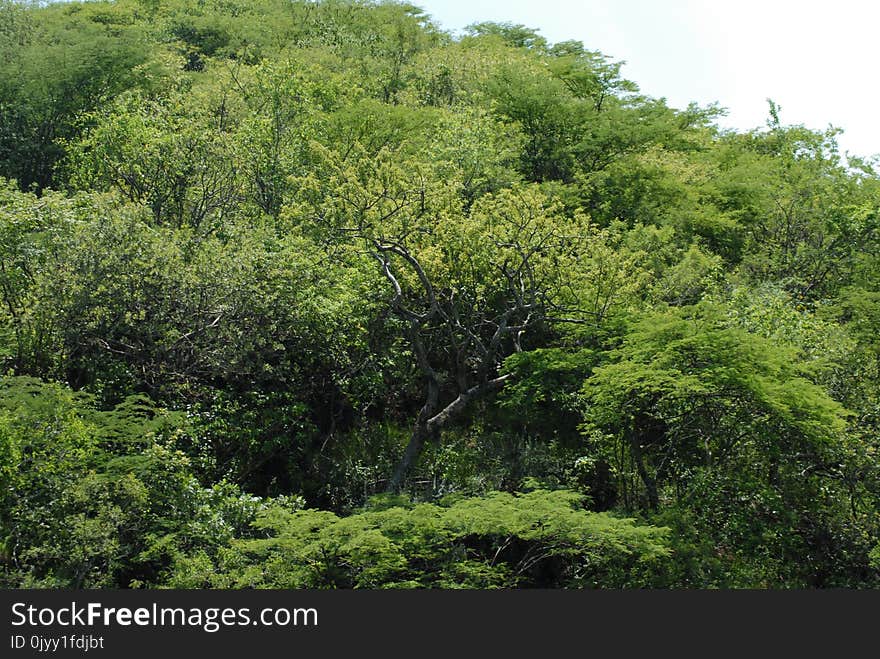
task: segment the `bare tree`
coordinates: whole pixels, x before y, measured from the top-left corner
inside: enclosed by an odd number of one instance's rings
[[[411,163],[402,164],[389,150],[372,157],[357,147],[341,156],[318,146],[316,159],[326,171],[321,177],[302,178],[300,211],[310,219],[309,225],[333,250],[356,245],[376,263],[389,288],[388,312],[400,320],[424,388],[424,396],[407,446],[387,485],[390,491],[400,491],[428,441],[435,440],[474,403],[502,389],[511,376],[501,370],[506,357],[523,349],[524,338],[535,328],[558,322],[580,322],[584,315],[578,308],[584,291],[573,289],[570,274],[583,256],[590,234],[585,218],[569,218],[559,212],[535,186],[518,187],[482,197],[464,211],[457,189]]]
[[[556,226],[535,222],[534,209],[522,205],[515,214],[498,219],[504,229],[487,237],[495,252],[470,286],[459,281],[435,281],[418,256],[417,250],[408,246],[407,236],[390,237],[372,235],[367,239],[370,254],[377,262],[392,291],[390,309],[402,322],[424,385],[424,401],[415,422],[408,445],[389,482],[389,491],[399,491],[428,441],[437,439],[442,430],[461,416],[471,403],[501,389],[512,375],[499,373],[504,359],[512,353],[521,351],[523,337],[530,329],[548,321],[560,308],[552,298],[552,284],[540,267],[550,252],[555,251],[567,240]],[[406,288],[400,281],[404,279],[417,283]],[[451,264],[466,271],[468,263]]]

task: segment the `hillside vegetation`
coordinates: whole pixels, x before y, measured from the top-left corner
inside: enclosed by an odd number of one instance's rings
[[[880,587],[880,181],[874,160],[838,153],[835,131],[786,125],[771,102],[766,126],[748,133],[720,130],[718,107],[671,108],[622,77],[620,64],[578,42],[549,43],[534,30],[504,22],[475,24],[460,38],[441,31],[417,6],[349,0],[129,0],[48,4],[0,1],[0,581],[3,587],[560,588],[727,588]]]

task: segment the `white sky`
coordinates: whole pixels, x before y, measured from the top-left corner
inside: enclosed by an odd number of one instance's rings
[[[599,50],[616,60],[626,60],[623,76],[636,82],[645,94],[665,98],[672,107],[684,108],[692,100],[704,105],[716,101],[730,112],[719,124],[743,130],[765,125],[768,114],[767,97],[781,106],[781,122],[822,129],[831,124],[846,131],[839,139],[842,151],[866,157],[880,152],[880,3],[875,0],[735,0],[411,0],[435,18],[443,28],[456,31],[471,23],[488,20],[517,23],[536,29],[552,43],[570,39],[582,40],[588,49]]]

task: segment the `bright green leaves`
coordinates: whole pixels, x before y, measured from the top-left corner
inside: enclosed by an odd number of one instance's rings
[[[192,108],[185,105],[183,96],[178,94],[163,100],[150,100],[137,92],[122,97],[108,113],[96,120],[97,126],[71,150],[71,176],[73,184],[83,188],[116,189],[129,201],[149,207],[157,223],[176,227],[189,226],[206,233],[217,230],[242,197],[237,169],[236,146],[228,134],[210,129],[211,117],[203,115],[196,121],[192,114]]]
[[[499,113],[520,125],[526,137],[524,147],[520,157],[520,167],[524,177],[530,181],[561,180],[569,183],[573,178],[575,170],[575,158],[573,152],[587,108],[581,108],[570,95],[562,82],[547,76],[543,68],[533,63],[520,62],[500,68],[490,80],[488,90],[496,104]]]
[[[315,166],[310,173],[291,181],[297,194],[281,218],[297,225],[306,233],[321,240],[342,243],[350,242],[352,237],[381,235],[399,237],[437,222],[444,215],[454,211],[458,205],[454,183],[439,181],[430,176],[425,165],[414,161],[403,162],[392,149],[382,149],[373,157],[356,141],[345,156],[316,143],[312,145]]]
[[[810,446],[832,440],[844,427],[845,411],[820,388],[799,376],[793,354],[756,336],[726,326],[710,312],[691,311],[677,314],[656,315],[643,320],[628,336],[616,362],[596,369],[584,388],[587,418],[599,427],[613,427],[638,435],[651,424],[640,427],[648,419],[662,424],[666,432],[650,441],[684,441],[704,461],[711,462],[714,443],[716,455],[732,449],[741,431],[752,428],[746,433],[776,454],[780,442],[792,450],[809,450]]]
[[[342,518],[325,511],[269,509],[259,517],[255,525],[270,537],[237,542],[221,557],[220,572],[194,570],[192,561],[183,560],[178,566],[176,585],[280,588],[409,588],[413,587],[480,588],[525,586],[552,587],[613,587],[650,585],[657,572],[669,559],[665,529],[635,524],[633,520],[586,512],[580,506],[581,497],[571,491],[535,491],[525,494],[491,493],[485,497],[451,500],[439,503],[373,508]]]
[[[596,368],[583,386],[584,429],[593,451],[599,451],[615,476],[617,493],[623,505],[675,510],[725,551],[726,578],[738,583],[762,583],[762,569],[794,583],[812,579],[795,558],[808,552],[823,571],[816,579],[834,580],[838,567],[814,544],[817,534],[833,534],[856,554],[863,553],[864,538],[850,532],[845,518],[862,519],[862,513],[846,508],[844,491],[855,486],[846,474],[864,461],[846,434],[850,414],[820,386],[806,379],[795,350],[734,327],[715,309],[706,306],[650,315],[635,325],[609,363]],[[774,567],[756,554],[790,557]]]
[[[88,113],[125,89],[144,81],[150,48],[140,37],[140,30],[125,20],[125,11],[115,8],[102,11],[87,5],[42,8],[38,17],[33,9],[22,10],[13,3],[4,2],[0,7],[7,29],[0,31],[0,176],[18,180],[21,188],[42,190],[53,183],[55,166],[64,155],[64,142],[77,136]]]
[[[0,578],[7,587],[103,587],[129,585],[130,580],[155,581],[169,564],[171,554],[196,542],[205,547],[228,538],[250,521],[257,510],[233,488],[221,486],[203,491],[190,472],[188,458],[169,447],[183,430],[179,419],[153,406],[144,398],[131,399],[110,411],[97,410],[88,398],[63,387],[28,378],[6,378],[0,384],[0,526],[3,530]]]
[[[673,109],[621,77],[621,65],[575,41],[550,44],[532,29],[505,23],[478,23],[462,38],[439,32],[420,9],[404,4],[341,0],[0,3],[0,174],[11,181],[0,186],[0,370],[39,380],[9,380],[0,387],[0,470],[4,483],[5,582],[14,585],[500,586],[876,584],[880,446],[878,217],[880,182],[870,160],[840,160],[834,132],[782,126],[774,105],[768,130],[739,134],[718,129],[718,107]],[[673,528],[671,534],[581,510],[575,495],[562,492],[475,495],[536,485],[577,489],[599,510],[633,511]],[[358,510],[376,492],[401,486],[426,504],[390,497]],[[665,559],[666,536],[678,552],[675,566]],[[437,500],[449,492],[476,498]]]
[[[497,38],[507,45],[514,48],[532,49],[538,52],[544,52],[548,45],[546,39],[538,34],[538,31],[519,24],[491,22],[482,22],[469,25],[465,30],[469,36],[480,38]]]
[[[240,111],[240,116],[229,117],[229,130],[235,134],[234,140],[239,145],[238,162],[239,174],[249,199],[262,212],[273,217],[277,217],[288,195],[288,178],[303,175],[309,164],[309,143],[323,131],[316,117],[319,104],[332,108],[348,94],[342,90],[343,83],[322,69],[310,70],[310,62],[287,61],[265,63],[244,75],[252,74],[252,80],[243,80],[241,75],[225,82],[233,82],[244,106]]]
[[[746,252],[741,267],[742,274],[750,281],[775,281],[803,299],[814,301],[836,293],[850,278],[854,267],[863,257],[862,253],[877,237],[877,226],[876,209],[878,200],[876,183],[855,168],[848,168],[842,163],[834,139],[835,131],[815,132],[799,127],[784,128],[777,126],[770,131],[730,137],[719,150],[721,170],[716,180],[719,207],[736,220],[747,231]]]
[[[128,200],[151,208],[156,223],[192,227],[203,233],[221,230],[236,222],[252,220],[262,214],[277,217],[288,193],[288,178],[303,175],[309,166],[309,142],[323,135],[319,107],[331,108],[346,94],[338,77],[328,76],[311,62],[286,61],[264,63],[241,71],[218,71],[197,80],[181,77],[159,97],[136,91],[121,95],[114,104],[93,116],[94,125],[80,141],[70,145],[68,168],[72,183],[81,188],[116,189]]]
[[[571,93],[578,98],[592,100],[597,111],[602,110],[602,106],[607,102],[614,103],[620,98],[638,91],[636,84],[620,77],[621,62],[612,62],[598,51],[587,51],[581,42],[573,41],[555,43],[548,52],[555,57],[550,62],[550,67],[555,77],[563,81]]]

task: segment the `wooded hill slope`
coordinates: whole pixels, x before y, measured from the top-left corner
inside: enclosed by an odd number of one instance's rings
[[[551,44],[530,28],[503,23],[476,24],[461,39],[442,32],[414,5],[337,0],[133,0],[28,4],[0,1],[0,445],[0,584],[7,587],[880,587],[880,240],[880,185],[874,161],[840,155],[834,131],[785,125],[771,103],[767,126],[746,134],[719,130],[717,107],[673,109],[621,77],[620,65],[577,41]]]

